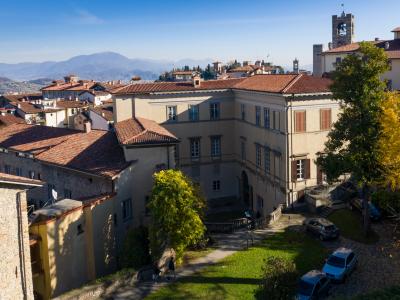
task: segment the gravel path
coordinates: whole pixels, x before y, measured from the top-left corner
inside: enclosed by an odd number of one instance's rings
[[[352,248],[358,256],[358,262],[357,269],[349,276],[344,284],[335,284],[331,290],[332,293],[329,299],[334,299],[338,297],[349,297],[367,293],[374,290],[400,284],[400,243],[393,239],[392,228],[388,222],[382,222],[371,225],[380,237],[379,241],[375,244],[369,245],[356,242],[348,239],[342,238],[333,242],[324,242],[325,246],[332,250],[342,246]]]

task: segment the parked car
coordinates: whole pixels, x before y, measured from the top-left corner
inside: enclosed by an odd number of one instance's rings
[[[329,291],[330,284],[330,280],[323,272],[316,270],[312,270],[307,273],[301,277],[296,297],[297,300],[303,300],[320,299],[328,295]]]
[[[319,237],[321,240],[334,239],[339,237],[340,233],[339,229],[337,228],[335,224],[334,224],[328,220],[323,218],[309,218],[304,221],[302,225],[306,226],[306,230]]]
[[[333,281],[344,282],[349,275],[355,268],[357,264],[357,258],[354,252],[350,249],[341,247],[336,250],[329,256],[324,265],[322,270],[326,275],[329,278]]]
[[[368,203],[368,208],[369,214],[371,219],[375,221],[379,220],[381,217],[381,213],[379,209],[370,201]],[[363,206],[363,200],[359,198],[354,198],[350,200],[350,208],[353,209],[355,208],[356,209],[362,212]]]

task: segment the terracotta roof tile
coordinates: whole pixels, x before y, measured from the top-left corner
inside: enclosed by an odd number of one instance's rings
[[[397,28],[395,28],[390,32],[400,32],[400,27],[395,27]]]
[[[26,100],[27,101],[32,100],[36,100],[41,99],[43,98],[41,93],[27,93],[23,94],[15,94],[17,95],[12,94],[8,94],[2,95],[2,97],[10,102],[14,102]]]
[[[231,88],[236,84],[240,82],[245,79],[239,79],[213,80],[202,81],[199,87],[194,87],[192,82],[165,82],[143,83],[134,83],[122,88],[116,90],[112,93],[119,94],[143,94],[157,92],[166,92],[183,91],[206,90],[210,90],[227,89]]]
[[[69,129],[52,127],[28,125],[22,124],[15,124],[0,129],[0,147],[11,149],[15,151],[27,152],[35,154],[35,158],[40,161],[94,174],[108,177],[112,177],[116,175],[129,165],[125,160],[122,148],[119,146],[117,138],[113,132],[93,130],[88,133]]]
[[[82,101],[68,100],[58,100],[56,104],[58,106],[56,107],[65,108],[84,108],[89,106],[88,103]]]
[[[163,127],[151,120],[146,119],[137,117],[138,118],[133,118],[122,121],[115,124],[115,129],[118,139],[121,144],[128,145],[154,144],[167,143],[177,143],[178,139],[171,133]]]
[[[105,105],[103,106],[98,106],[91,108],[91,110],[100,116],[101,116],[106,120],[110,122],[111,122],[114,120],[113,115],[113,106],[111,105]]]
[[[6,126],[8,126],[14,124],[23,124],[25,123],[24,119],[21,118],[11,114],[8,114],[4,115],[0,115],[0,125],[2,124]]]
[[[0,171],[0,182],[6,182],[24,184],[28,185],[39,186],[44,185],[44,182],[37,180],[19,176],[2,173]]]
[[[26,114],[35,114],[43,111],[43,109],[39,108],[33,104],[28,102],[25,102],[20,101],[11,103],[11,104]]]
[[[264,75],[257,75],[245,78],[202,81],[200,87],[194,88],[191,82],[162,82],[142,84],[133,84],[117,91],[116,94],[135,94],[159,92],[189,91],[200,90],[231,89],[249,90],[254,91],[274,93],[290,93],[294,92],[301,93],[308,93],[327,92],[329,91],[328,87],[330,83],[327,79],[318,78],[303,74],[266,74]],[[298,81],[291,90],[286,90],[294,80]]]

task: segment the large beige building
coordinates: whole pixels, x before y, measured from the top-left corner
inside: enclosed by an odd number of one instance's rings
[[[181,169],[199,183],[212,205],[218,206],[218,202],[222,203],[227,199],[240,199],[244,205],[265,215],[282,203],[290,204],[302,198],[306,187],[314,186],[323,181],[323,175],[315,164],[316,155],[323,150],[327,134],[336,118],[339,108],[339,104],[331,99],[328,79],[312,77],[302,74],[288,75],[256,75],[248,78],[236,79],[203,81],[195,77],[192,82],[179,83],[167,82],[144,84],[132,84],[114,92],[114,121],[118,124],[134,117],[151,119],[162,125],[180,139],[180,143],[175,148],[176,162]]]

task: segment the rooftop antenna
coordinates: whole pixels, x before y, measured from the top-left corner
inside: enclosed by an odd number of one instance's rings
[[[344,3],[341,4],[342,10],[342,17],[345,17],[344,4]]]

